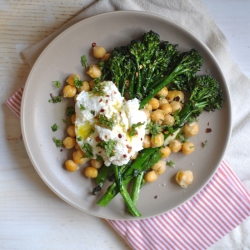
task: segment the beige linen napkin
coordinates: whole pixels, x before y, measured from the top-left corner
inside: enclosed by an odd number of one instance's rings
[[[233,120],[232,127],[233,131],[230,143],[224,158],[229,165],[237,172],[237,168],[240,168],[242,163],[244,167],[248,161],[249,164],[249,154],[247,145],[250,145],[250,136],[246,136],[250,125],[250,109],[245,107],[250,107],[249,99],[250,93],[250,80],[244,75],[236,64],[232,59],[229,52],[229,45],[225,37],[216,25],[206,10],[201,1],[197,0],[173,1],[151,0],[152,1],[134,0],[125,0],[121,1],[117,0],[101,0],[99,1],[86,1],[85,7],[88,6],[83,11],[70,21],[55,32],[30,48],[24,51],[23,53],[30,66],[32,66],[44,48],[59,34],[64,30],[79,21],[94,15],[112,11],[127,10],[134,10],[151,12],[169,19],[183,26],[187,29],[208,46],[215,56],[222,70],[229,88],[233,102],[232,110],[233,114]],[[246,183],[250,187],[250,173],[249,169],[243,169],[242,173],[245,175]],[[242,146],[242,137],[246,142]],[[244,107],[242,107],[242,100],[244,100]],[[242,174],[241,178],[244,179]],[[248,219],[248,225],[250,224]]]

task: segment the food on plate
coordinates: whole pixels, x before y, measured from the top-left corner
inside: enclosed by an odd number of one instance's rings
[[[176,181],[182,188],[187,188],[191,183],[192,185],[193,179],[193,175],[192,171],[188,170],[182,170],[178,172],[177,173],[175,177]]]
[[[211,76],[198,74],[202,64],[202,58],[200,53],[194,49],[184,52],[178,51],[178,45],[174,45],[167,41],[161,41],[159,35],[152,30],[143,35],[141,39],[131,41],[128,45],[115,48],[108,54],[104,47],[92,43],[93,55],[100,61],[88,66],[86,55],[81,57],[81,61],[87,73],[92,79],[88,81],[81,81],[79,76],[74,74],[69,77],[63,91],[66,98],[70,97],[75,99],[75,108],[69,110],[72,124],[67,130],[69,136],[63,140],[63,145],[67,148],[76,148],[72,161],[76,164],[91,159],[90,163],[85,170],[86,177],[94,179],[97,185],[93,190],[94,195],[103,188],[105,182],[109,179],[112,183],[101,198],[96,203],[101,206],[107,206],[112,199],[120,192],[132,216],[141,216],[136,206],[139,196],[140,190],[146,182],[153,182],[167,170],[166,165],[174,166],[174,162],[165,160],[173,153],[181,153],[188,155],[194,152],[195,148],[194,144],[188,138],[194,136],[200,131],[196,120],[203,111],[214,111],[222,107],[223,98],[219,83]],[[189,171],[182,171],[175,176],[179,185],[185,187],[193,182],[193,174]],[[69,171],[78,170],[69,159],[65,164]],[[131,183],[132,187],[130,193],[126,186]],[[75,133],[71,132],[74,127]]]

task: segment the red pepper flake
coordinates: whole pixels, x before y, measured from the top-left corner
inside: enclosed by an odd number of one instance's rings
[[[206,133],[211,133],[212,131],[212,129],[211,128],[207,128],[206,131]]]
[[[109,95],[105,95],[107,97],[111,97]]]
[[[117,137],[122,138],[122,135],[120,134],[117,135],[119,136]]]
[[[101,151],[97,152],[100,154],[103,152]]]
[[[98,136],[95,138],[96,142],[101,142],[103,140]]]
[[[94,41],[92,44],[93,49],[95,46],[96,48],[96,43]]]
[[[100,112],[104,112],[106,110],[102,109],[101,108]]]
[[[102,102],[102,99],[100,99],[99,102]]]
[[[158,195],[154,196],[154,199],[157,199],[158,197]]]
[[[105,139],[108,139],[108,135],[105,135]]]
[[[210,125],[208,121],[207,126],[209,126]]]
[[[60,152],[63,152],[63,149],[60,149]]]
[[[125,158],[127,158],[127,155],[125,154],[122,156]]]
[[[117,94],[116,90],[115,92],[114,90],[114,94]]]
[[[141,142],[143,139],[144,138],[140,138]]]
[[[106,100],[106,103],[108,103],[108,100]]]

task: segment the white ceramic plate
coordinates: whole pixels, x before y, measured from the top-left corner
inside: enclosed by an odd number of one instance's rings
[[[223,90],[225,100],[222,110],[211,113],[203,113],[199,121],[200,130],[199,135],[191,139],[195,143],[196,151],[187,157],[181,154],[172,154],[170,158],[175,162],[175,168],[168,167],[167,171],[153,184],[147,184],[141,191],[138,204],[138,208],[144,218],[154,216],[173,209],[189,199],[205,186],[216,170],[226,149],[230,133],[231,116],[229,95],[227,87],[220,69],[214,57],[207,47],[185,29],[174,23],[161,17],[144,12],[128,11],[119,11],[95,16],[79,22],[62,33],[48,45],[36,62],[29,75],[24,92],[21,113],[21,120],[23,136],[26,148],[33,165],[46,184],[61,198],[73,206],[83,211],[98,217],[113,219],[134,219],[126,211],[122,198],[119,194],[107,207],[103,208],[95,204],[99,196],[94,196],[90,193],[95,185],[93,181],[85,178],[83,174],[83,166],[79,171],[72,173],[65,170],[63,166],[65,160],[72,157],[72,152],[65,149],[61,152],[55,145],[52,139],[54,136],[59,139],[63,139],[66,135],[66,126],[63,120],[68,102],[64,100],[60,103],[54,104],[48,102],[51,93],[58,95],[58,91],[51,83],[51,81],[58,80],[62,82],[72,73],[78,73],[82,79],[87,79],[79,58],[84,55],[91,59],[91,44],[94,42],[105,47],[108,51],[117,46],[128,44],[132,39],[141,37],[143,33],[152,30],[158,33],[162,40],[167,40],[174,44],[179,44],[179,51],[185,51],[194,48],[201,52],[204,61],[201,73],[209,73],[219,81]],[[186,189],[182,189],[174,181],[174,174],[181,169],[191,169],[194,174],[194,183]],[[57,132],[52,132],[51,127],[56,122],[60,128]],[[209,144],[203,149],[201,144],[207,140]],[[206,133],[206,128],[212,128],[212,133]]]

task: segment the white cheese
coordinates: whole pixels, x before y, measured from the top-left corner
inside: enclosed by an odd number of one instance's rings
[[[101,92],[96,94],[89,92],[82,91],[77,98],[75,107],[76,113],[76,120],[75,125],[77,141],[81,148],[86,142],[91,146],[94,160],[98,155],[103,158],[105,165],[109,166],[111,163],[120,166],[127,163],[135,153],[143,149],[142,145],[147,123],[147,118],[144,112],[139,109],[139,100],[135,98],[135,99],[127,101],[121,95],[114,83],[110,81],[100,83],[101,88]],[[107,143],[114,140],[115,145],[111,154],[112,155],[107,155],[108,151],[100,145],[98,147],[98,142]],[[107,120],[111,119],[114,122],[112,128],[100,123],[100,118],[101,114]],[[135,128],[137,133],[131,137],[129,134],[133,125],[138,124],[142,124]]]

